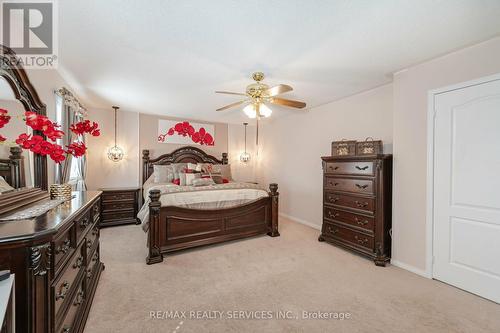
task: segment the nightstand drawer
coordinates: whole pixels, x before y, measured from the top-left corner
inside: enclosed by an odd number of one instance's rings
[[[106,221],[113,220],[130,219],[134,219],[135,217],[135,212],[132,210],[128,211],[114,212],[103,212],[102,215],[102,223],[105,223]]]
[[[114,192],[104,192],[102,195],[102,200],[103,202],[114,201],[135,201],[136,194],[135,190],[134,192],[127,191],[129,192],[124,191],[122,192],[112,191]]]
[[[112,211],[135,210],[134,204],[136,203],[132,201],[130,202],[103,202],[102,208],[102,212],[104,213]]]

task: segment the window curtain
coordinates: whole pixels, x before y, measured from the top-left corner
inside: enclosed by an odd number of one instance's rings
[[[78,136],[70,131],[71,125],[80,121],[84,120],[86,113],[85,109],[69,90],[64,87],[56,91],[56,120],[66,134],[62,139],[58,139],[57,142],[59,145],[66,146],[75,141],[79,141],[85,143],[85,136]],[[85,182],[86,176],[87,160],[85,155],[78,158],[68,155],[66,159],[61,164],[56,164],[55,179],[57,184],[70,183],[74,190],[82,191],[86,191],[87,187]]]

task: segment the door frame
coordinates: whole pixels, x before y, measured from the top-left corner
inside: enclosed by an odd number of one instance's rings
[[[500,80],[500,73],[452,85],[428,91],[427,133],[427,179],[426,184],[427,188],[426,221],[426,265],[425,276],[431,279],[434,278],[433,266],[434,256],[434,171],[435,124],[436,109],[435,111],[435,99],[437,95],[490,82]]]

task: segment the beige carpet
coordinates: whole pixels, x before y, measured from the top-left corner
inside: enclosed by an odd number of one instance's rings
[[[378,268],[370,261],[317,240],[318,231],[305,226],[282,220],[280,227],[281,237],[275,238],[264,236],[181,252],[166,257],[164,263],[147,266],[144,260],[146,254],[145,235],[138,225],[102,229],[102,259],[106,266],[101,278],[86,327],[85,333],[115,332],[378,332],[500,332],[500,305],[439,282],[426,279],[396,267]],[[302,319],[302,311],[323,311],[334,317],[338,312],[349,313],[351,319]],[[178,317],[184,311],[187,318],[151,319],[150,311],[178,311]],[[275,317],[278,310],[292,319],[233,319],[238,316]],[[224,319],[196,319],[189,316],[216,316],[208,311],[223,311]],[[193,314],[189,311],[206,311]]]

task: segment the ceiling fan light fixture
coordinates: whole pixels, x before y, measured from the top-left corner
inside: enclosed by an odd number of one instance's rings
[[[250,118],[253,119],[257,117],[256,106],[256,104],[248,104],[243,110],[246,115]],[[272,110],[264,104],[261,103],[259,106],[259,112],[260,116],[266,118],[271,116],[272,112]]]

